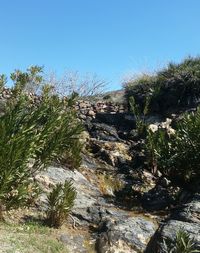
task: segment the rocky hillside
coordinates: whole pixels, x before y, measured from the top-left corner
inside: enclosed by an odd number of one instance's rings
[[[195,111],[199,103],[198,83],[193,68],[189,59],[182,69],[182,65],[175,68],[172,66],[163,73],[159,73],[157,77],[143,77],[142,84],[136,85],[132,83],[126,92],[129,99],[134,95],[135,101],[135,114],[131,113],[127,105],[123,91],[111,92],[100,97],[79,100],[68,109],[68,118],[72,110],[78,113],[78,119],[74,120],[75,124],[82,122],[84,131],[78,135],[83,146],[81,154],[82,160],[78,169],[74,169],[73,166],[67,167],[66,163],[58,163],[59,157],[53,159],[50,166],[44,171],[39,170],[30,180],[38,183],[42,191],[33,207],[18,209],[14,211],[5,212],[5,221],[0,223],[0,252],[45,253],[63,252],[74,253],[176,253],[190,253],[195,251],[173,250],[173,243],[189,247],[195,246],[196,252],[200,252],[200,205],[199,180],[195,180],[195,175],[199,175],[194,168],[185,176],[190,176],[196,184],[188,183],[188,177],[184,180],[185,184],[177,183],[175,178],[161,170],[150,153],[152,149],[146,147],[148,127],[153,132],[161,129],[161,144],[170,139],[170,135],[175,134],[177,130],[176,126],[182,117],[182,113],[186,111]],[[77,196],[72,211],[61,228],[57,229],[48,227],[45,222],[45,212],[48,208],[47,201],[47,195],[57,183],[64,183],[66,179],[71,180],[77,192]],[[188,77],[185,73],[185,66],[191,75],[189,81],[194,82],[195,87],[189,100],[187,99],[192,87],[190,82],[180,100],[176,95],[183,86],[187,84]],[[3,88],[0,98],[1,107],[11,95],[10,90]],[[28,98],[33,106],[41,103],[40,97],[29,93]],[[194,140],[198,136],[193,135],[193,128],[189,129],[193,137],[189,143],[195,151]],[[178,242],[174,241],[178,233],[184,230]],[[173,105],[165,103],[169,97],[173,97]],[[39,123],[38,129],[41,130],[41,125],[46,121],[41,117]],[[58,107],[60,112],[65,112],[67,107]],[[151,106],[149,112],[145,113],[146,104]],[[192,151],[190,156],[196,158],[196,153]],[[16,194],[11,187],[9,194]],[[166,243],[170,244],[171,249],[166,249]],[[57,128],[57,125],[53,125],[53,134]],[[76,149],[68,149],[72,153],[76,153]],[[194,161],[198,169],[198,157]],[[157,90],[157,84],[162,85]],[[47,109],[41,112],[49,113]],[[195,131],[199,129],[198,123]],[[23,110],[27,113],[26,106]],[[2,115],[6,112],[2,110]],[[181,147],[183,151],[185,147]]]
[[[26,236],[27,227],[32,228],[29,224],[40,224],[43,219],[42,212],[46,207],[46,195],[50,190],[52,186],[59,182],[63,182],[67,179],[71,179],[77,191],[77,196],[73,210],[68,219],[61,229],[44,232],[52,238],[51,245],[58,243],[50,248],[57,248],[58,252],[85,253],[95,252],[100,253],[132,253],[147,252],[152,253],[161,252],[161,246],[164,238],[173,239],[180,228],[184,228],[195,240],[200,247],[200,194],[193,195],[189,192],[174,185],[158,171],[153,174],[144,163],[143,139],[136,136],[135,131],[135,120],[134,115],[128,112],[126,106],[112,101],[110,93],[109,101],[103,100],[94,102],[82,100],[77,103],[76,107],[79,112],[79,116],[86,128],[81,137],[84,147],[82,154],[82,164],[78,170],[72,170],[66,167],[60,167],[55,164],[43,172],[37,174],[35,178],[43,188],[44,192],[39,199],[35,208],[26,210],[15,211],[8,216],[9,223],[15,224],[22,223],[24,227],[13,228],[21,231],[13,243],[8,238],[14,236],[11,228],[3,226],[0,227],[1,233],[0,241],[2,245],[0,252],[8,252],[17,248],[24,252],[45,252],[49,246],[35,249],[35,243],[29,242],[30,246],[29,251],[23,245],[27,245]],[[171,121],[162,122],[162,117],[158,115],[147,118],[149,123],[159,124],[168,127]],[[35,240],[44,244],[38,236],[29,232],[29,237],[35,237]],[[43,233],[40,228],[38,233]]]
[[[84,150],[82,154],[82,164],[79,170],[72,171],[67,168],[54,166],[48,168],[48,170],[36,176],[36,178],[47,192],[50,186],[58,182],[63,182],[67,179],[72,179],[76,188],[78,193],[75,206],[69,219],[65,225],[71,231],[65,232],[60,231],[57,236],[58,240],[65,244],[70,252],[74,253],[83,252],[114,253],[121,252],[125,253],[146,252],[161,252],[161,247],[164,238],[173,239],[180,228],[184,228],[184,230],[194,237],[196,242],[200,247],[200,198],[199,194],[193,195],[188,191],[174,185],[158,171],[154,174],[144,165],[144,152],[142,149],[144,140],[135,136],[135,117],[130,113],[121,105],[116,105],[115,103],[100,101],[94,103],[87,101],[81,101],[76,105],[80,112],[80,117],[83,121],[85,128],[82,138],[84,145]],[[149,122],[159,124],[167,128],[171,121],[161,122],[161,117],[149,117]],[[45,208],[45,194],[38,203],[38,207]]]

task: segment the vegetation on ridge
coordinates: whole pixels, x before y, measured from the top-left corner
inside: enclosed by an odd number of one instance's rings
[[[128,101],[132,95],[136,102],[140,107],[141,110],[143,110],[145,106],[145,98],[150,96],[149,112],[155,112],[162,113],[168,110],[183,107],[195,105],[199,101],[200,97],[200,57],[189,57],[179,64],[171,63],[164,69],[153,74],[144,74],[137,78],[125,82],[125,86],[126,96]]]

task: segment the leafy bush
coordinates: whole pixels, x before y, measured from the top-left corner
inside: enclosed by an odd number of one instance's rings
[[[193,186],[195,187],[195,184],[199,182],[200,178],[200,113],[200,109],[199,107],[195,113],[185,114],[180,122],[178,122],[176,130],[174,134],[168,135],[165,130],[161,129],[154,133],[150,132],[147,139],[147,152],[153,156],[153,160],[156,161],[158,169],[162,171],[165,175],[170,177],[174,181],[179,184],[183,184]]]
[[[145,98],[149,96],[151,97],[150,105],[149,108],[150,108],[149,112],[165,112],[170,109],[188,106],[191,106],[199,102],[200,96],[200,57],[193,58],[189,57],[179,64],[170,63],[167,67],[160,71],[155,74],[149,75],[144,74],[144,75],[138,78],[132,80],[125,83],[126,96],[128,100],[132,95],[135,99],[136,103],[140,105],[141,110],[143,110],[145,103]]]
[[[74,204],[74,201],[76,197],[76,191],[74,187],[73,186],[71,181],[65,181],[65,184],[59,183],[54,186],[53,190],[49,193],[48,198],[48,208],[46,214],[47,212],[47,221],[50,226],[56,227],[60,227],[64,222],[67,218]]]
[[[164,240],[163,244],[162,245],[162,252],[165,253],[191,253],[200,252],[200,251],[196,249],[196,246],[193,238],[190,238],[189,234],[182,229],[180,229],[177,233],[175,238],[171,241],[172,240]]]
[[[35,190],[39,189],[31,179],[37,171],[43,169],[53,161],[58,160],[66,159],[66,155],[70,162],[78,166],[80,161],[80,150],[81,145],[78,140],[82,129],[81,125],[77,118],[75,110],[73,108],[74,96],[64,100],[55,95],[50,95],[48,86],[43,86],[43,93],[40,102],[35,104],[32,100],[32,97],[22,91],[30,74],[17,72],[13,78],[15,81],[11,98],[7,100],[0,121],[0,200],[0,212],[4,209],[8,210],[12,208],[16,208],[23,205],[27,205],[35,195]],[[75,148],[77,148],[77,152],[74,153]],[[32,79],[38,76],[31,76]]]

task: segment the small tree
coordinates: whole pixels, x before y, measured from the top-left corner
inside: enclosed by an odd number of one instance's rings
[[[88,74],[82,75],[77,71],[68,71],[64,73],[64,75],[60,78],[58,78],[54,72],[50,73],[46,78],[46,82],[50,84],[53,88],[55,93],[56,93],[62,96],[67,96],[73,92],[77,93],[80,97],[87,97],[101,94],[105,89],[106,85],[106,82],[100,78],[95,74]]]
[[[19,70],[14,70],[16,71],[11,74],[11,79],[14,83],[14,85],[12,90],[16,95],[20,94],[20,92],[24,91],[28,93],[35,93],[35,94],[40,90],[41,90],[44,84],[43,82],[43,80],[44,82],[42,73],[43,71],[43,67],[38,66],[36,65],[37,66],[32,66],[29,68],[28,68],[26,72],[23,72]]]

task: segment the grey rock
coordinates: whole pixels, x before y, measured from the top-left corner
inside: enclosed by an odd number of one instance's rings
[[[84,209],[93,205],[97,200],[99,196],[100,198],[100,193],[97,187],[90,183],[81,173],[76,170],[73,171],[59,167],[49,167],[46,171],[42,172],[39,173],[35,178],[39,181],[43,188],[45,188],[46,186],[47,192],[51,188],[50,186],[60,182],[63,183],[67,180],[72,180],[73,184],[77,191],[77,199],[76,197],[74,208],[75,210],[80,209]],[[44,197],[44,195],[42,200],[40,199],[43,204],[45,204]]]
[[[171,220],[165,224],[162,228],[160,234],[156,248],[157,248],[157,251],[155,252],[164,253],[163,249],[162,251],[162,246],[163,240],[168,240],[172,241],[176,237],[176,233],[181,230],[183,230],[189,234],[191,239],[192,238],[193,238],[196,245],[196,249],[199,249],[200,251],[200,224],[194,223],[184,222],[176,220]]]
[[[177,219],[177,220],[189,222],[196,223],[200,224],[200,194],[195,194],[195,195],[192,199],[192,200],[182,206],[181,209],[174,213],[172,217],[174,218],[172,219]]]
[[[166,188],[160,185],[156,185],[155,187],[147,192],[144,193],[141,200],[142,200],[142,204],[143,208],[149,211],[154,211],[163,210],[167,208],[171,205],[175,203],[176,197],[176,195],[174,195],[175,191],[175,188],[174,190],[172,189]]]
[[[92,128],[90,132],[92,137],[100,140],[107,141],[119,141],[120,139],[117,133],[117,130],[112,126],[107,125],[102,123],[94,123]]]
[[[169,241],[173,240],[176,236],[176,234],[179,230],[183,230],[189,234],[190,238],[193,238],[197,249],[200,250],[200,196],[199,194],[195,194],[195,195],[192,199],[192,200],[185,204],[172,214],[169,220],[164,223],[158,230],[155,234],[150,243],[149,243],[145,252],[148,253],[153,253],[151,252],[160,253],[164,253],[163,248],[163,241],[165,240],[169,240]]]
[[[170,220],[170,221],[165,224],[167,225],[164,225],[161,231],[161,234],[162,238],[167,238],[171,239],[175,238],[177,231],[181,229],[181,228],[183,229],[191,235],[199,244],[200,247],[200,224],[191,223],[187,222],[184,222],[176,220]]]
[[[157,229],[157,225],[153,222],[144,217],[140,216],[131,217],[126,214],[122,212],[115,212],[115,217],[111,216],[110,220],[108,219],[100,225],[100,231],[99,236],[96,242],[96,249],[98,253],[103,253],[120,252],[127,253],[144,252],[145,249],[150,239]]]

